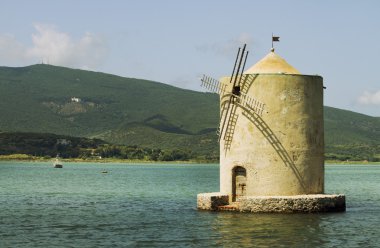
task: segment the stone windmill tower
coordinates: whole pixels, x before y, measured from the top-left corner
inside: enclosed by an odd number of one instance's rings
[[[219,130],[220,152],[220,192],[198,194],[198,208],[213,210],[232,210],[250,212],[302,212],[345,211],[345,195],[324,195],[324,142],[323,109],[323,80],[321,76],[313,75],[303,75],[274,52],[273,45],[270,53],[250,68],[244,71],[245,63],[248,53],[244,44],[243,49],[239,49],[232,75],[217,81],[206,76],[202,77],[202,85],[209,90],[220,94],[220,123]]]

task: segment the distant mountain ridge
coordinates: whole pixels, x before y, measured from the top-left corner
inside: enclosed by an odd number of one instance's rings
[[[215,94],[198,92],[183,89],[157,82],[132,78],[126,78],[104,73],[81,70],[42,64],[16,68],[8,67],[0,67],[0,131],[19,132],[30,132],[51,133],[92,138],[99,138],[111,143],[167,149],[184,147],[200,154],[218,154],[216,130],[219,120],[219,97]],[[329,107],[325,107],[325,117],[326,153],[344,155],[339,149],[346,147],[368,146],[377,147],[380,142],[380,118],[368,116],[352,112]],[[373,157],[380,153],[376,147],[373,151]]]
[[[130,78],[125,78],[108,74],[41,64],[18,68],[0,67],[0,116],[0,131],[37,132],[96,138],[100,138],[112,143],[147,146],[173,149],[183,145],[193,147],[197,151],[205,153],[210,152],[217,153],[215,132],[218,121],[218,97],[214,94],[191,91],[152,81]]]
[[[324,107],[325,140],[325,149],[326,157],[330,159],[347,160],[361,160],[380,161],[380,117],[373,117],[350,111],[329,107]]]

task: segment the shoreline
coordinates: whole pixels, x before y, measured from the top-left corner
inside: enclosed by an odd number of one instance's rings
[[[133,163],[144,164],[142,163],[149,164],[212,164],[219,163],[219,161],[195,160],[187,160],[183,161],[179,160],[171,161],[164,161],[142,160],[127,159],[109,158],[105,158],[101,159],[97,158],[89,158],[85,159],[81,158],[68,158],[66,159],[63,158],[59,159],[63,162],[76,163],[87,163],[85,162],[92,163]],[[54,158],[50,158],[40,157],[23,154],[15,154],[11,155],[0,155],[0,161],[6,161],[35,162],[53,162]]]
[[[364,165],[368,164],[369,165],[380,165],[380,162],[363,161],[347,161],[331,160],[325,160],[325,164],[334,165],[353,165],[357,164]]]
[[[79,158],[69,158],[67,159],[60,159],[64,162],[77,163],[83,163],[87,162],[96,163],[131,163],[162,164],[194,164],[219,164],[219,161],[209,160],[190,160],[182,161],[178,160],[174,161],[164,161],[142,160],[121,159],[115,158],[106,158],[102,159],[96,158],[85,158],[87,159]],[[10,155],[0,155],[0,161],[12,161],[33,162],[52,162],[55,158],[49,158],[34,156],[23,154],[14,154]],[[351,165],[349,164],[356,165],[358,164],[363,165],[367,164],[370,165],[380,165],[380,162],[362,161],[349,161],[329,160],[325,160],[325,165]]]

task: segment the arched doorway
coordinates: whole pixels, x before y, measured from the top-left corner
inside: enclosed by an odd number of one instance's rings
[[[232,175],[233,176],[232,181],[233,193],[233,197],[232,201],[236,201],[240,199],[239,198],[246,195],[246,170],[244,167],[238,166],[236,167],[234,167]]]

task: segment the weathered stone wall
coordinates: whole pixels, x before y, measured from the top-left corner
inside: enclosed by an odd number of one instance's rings
[[[213,192],[215,193],[206,193],[198,194],[197,197],[197,208],[201,210],[218,210],[218,207],[226,205],[228,205],[229,201],[229,196],[218,192]]]
[[[243,104],[237,108],[236,113],[238,117],[230,149],[225,150],[225,142],[221,138],[220,149],[220,189],[222,193],[229,195],[231,200],[233,195],[232,172],[234,167],[239,166],[245,167],[247,171],[246,196],[261,196],[315,194],[320,194],[324,192],[324,138],[323,115],[323,81],[321,76],[292,75],[288,74],[257,74],[246,95],[265,104],[265,111],[261,116],[254,113],[249,113]],[[222,82],[230,86],[229,77],[222,78]],[[221,96],[221,103],[229,98],[227,96]]]
[[[287,196],[279,196],[265,197],[267,196],[259,197],[248,197],[239,201],[238,205],[240,212],[253,212],[258,213],[262,212],[269,213],[291,213],[300,212],[304,213],[321,212],[334,212],[345,211],[346,207],[345,202],[345,195],[325,195],[321,194],[319,195],[309,195]]]
[[[320,212],[345,211],[345,195],[324,195],[324,142],[323,109],[323,77],[302,75],[283,59],[274,53],[274,48],[270,53],[243,74],[239,92],[234,89],[229,77],[222,78],[221,111],[220,170],[220,193],[198,194],[198,209],[221,211],[233,211],[258,213],[263,212],[267,213]],[[231,123],[228,118],[223,121],[226,112],[233,117]],[[263,112],[261,105],[251,99],[254,99],[266,105]],[[231,97],[231,92],[239,93],[239,98]]]
[[[338,212],[345,211],[346,208],[344,195],[327,195],[323,194],[309,195],[283,196],[253,196],[243,197],[231,205],[228,205],[229,200],[227,195],[217,192],[212,193],[197,194],[197,208],[201,210],[224,211],[249,212],[254,213],[307,213],[330,212]]]

